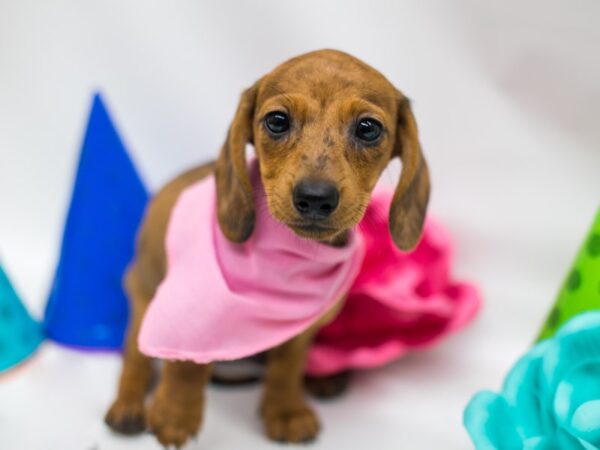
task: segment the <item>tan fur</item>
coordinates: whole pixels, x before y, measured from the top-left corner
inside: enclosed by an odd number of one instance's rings
[[[106,422],[116,431],[128,434],[139,433],[149,426],[163,445],[181,446],[200,429],[204,402],[203,389],[209,377],[210,367],[186,362],[165,362],[153,401],[146,413],[143,405],[153,377],[150,360],[138,351],[137,334],[146,309],[166,271],[164,240],[170,213],[181,191],[191,184],[214,173],[217,187],[217,211],[220,228],[230,241],[243,242],[252,234],[255,214],[252,193],[245,162],[245,144],[254,143],[270,213],[301,236],[334,245],[343,245],[347,231],[361,219],[376,181],[391,158],[397,156],[403,159],[403,169],[394,197],[389,219],[391,232],[397,247],[407,250],[415,246],[420,236],[429,194],[429,176],[418,140],[416,124],[407,99],[378,72],[355,58],[337,51],[325,50],[303,55],[285,62],[244,92],[218,160],[185,173],[163,188],[152,200],[139,233],[136,257],[126,276],[126,288],[132,307],[132,317],[123,358],[123,366],[117,398],[106,415]],[[305,356],[313,337],[320,327],[334,318],[342,305],[342,300],[307,331],[269,351],[261,411],[267,436],[271,439],[288,442],[301,442],[313,439],[318,434],[318,419],[302,396]],[[307,231],[298,226],[298,217],[291,200],[292,187],[303,177],[318,177],[335,183],[340,193],[340,203],[322,231]],[[374,117],[384,125],[385,133],[381,141],[367,149],[361,148],[349,136],[349,130],[358,116]],[[275,140],[264,130],[263,117],[273,110],[284,110],[293,117],[293,126],[287,138]]]

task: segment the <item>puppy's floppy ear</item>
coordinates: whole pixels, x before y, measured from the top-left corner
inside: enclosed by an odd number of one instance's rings
[[[226,238],[233,242],[243,242],[248,239],[253,230],[255,218],[253,191],[247,168],[245,153],[245,145],[253,141],[253,120],[258,87],[258,83],[243,92],[236,113],[228,131],[227,137],[216,163],[215,173],[217,202],[217,214],[220,227]]]
[[[389,226],[392,237],[397,247],[402,250],[410,250],[415,247],[419,240],[422,232],[430,191],[429,173],[426,162],[423,156],[418,138],[416,121],[410,107],[410,101],[400,93],[397,122],[396,142],[393,156],[399,156],[402,161],[402,172],[392,200],[389,217]]]

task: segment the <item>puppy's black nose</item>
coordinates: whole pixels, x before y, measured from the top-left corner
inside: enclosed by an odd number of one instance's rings
[[[295,187],[293,191],[293,202],[296,209],[303,217],[314,220],[319,220],[327,218],[337,208],[339,200],[339,192],[334,184],[326,181],[316,180],[301,180]]]

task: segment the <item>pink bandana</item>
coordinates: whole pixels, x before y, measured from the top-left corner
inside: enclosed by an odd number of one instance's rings
[[[266,206],[256,162],[251,164],[251,179],[255,187],[256,219],[254,233],[244,244],[232,244],[223,237],[216,220],[214,178],[208,178],[189,187],[180,196],[172,212],[166,238],[168,271],[146,313],[138,340],[141,351],[150,356],[166,359],[190,360],[199,363],[239,359],[271,348],[299,334],[316,321],[344,295],[349,294],[346,303],[334,321],[319,332],[308,356],[307,372],[314,375],[325,375],[353,368],[368,368],[383,365],[413,350],[428,347],[452,332],[462,329],[473,319],[480,305],[479,292],[472,284],[453,281],[450,277],[452,252],[450,238],[440,225],[428,217],[420,244],[411,253],[400,252],[393,243],[386,223],[392,193],[376,189],[363,219],[344,248],[335,248],[297,237],[292,231],[272,218]]]
[[[274,220],[268,211],[259,177],[258,166],[255,161],[251,166],[251,178],[255,187],[256,220],[254,232],[244,244],[232,244],[221,233],[216,220],[214,179],[210,177],[187,188],[180,196],[172,212],[166,238],[168,271],[145,315],[138,340],[141,351],[149,356],[171,359],[189,360],[199,363],[243,358],[271,348],[299,334],[310,326],[347,293],[355,279],[364,257],[364,245],[360,234],[351,231],[347,246],[337,248],[299,238],[289,228]]]

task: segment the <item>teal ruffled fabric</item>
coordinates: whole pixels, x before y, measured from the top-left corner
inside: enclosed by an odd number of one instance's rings
[[[464,416],[464,424],[477,450],[600,450],[600,312],[587,312],[576,317],[564,325],[554,337],[540,343],[518,361],[507,377],[501,393],[486,391],[478,393],[467,406]]]

